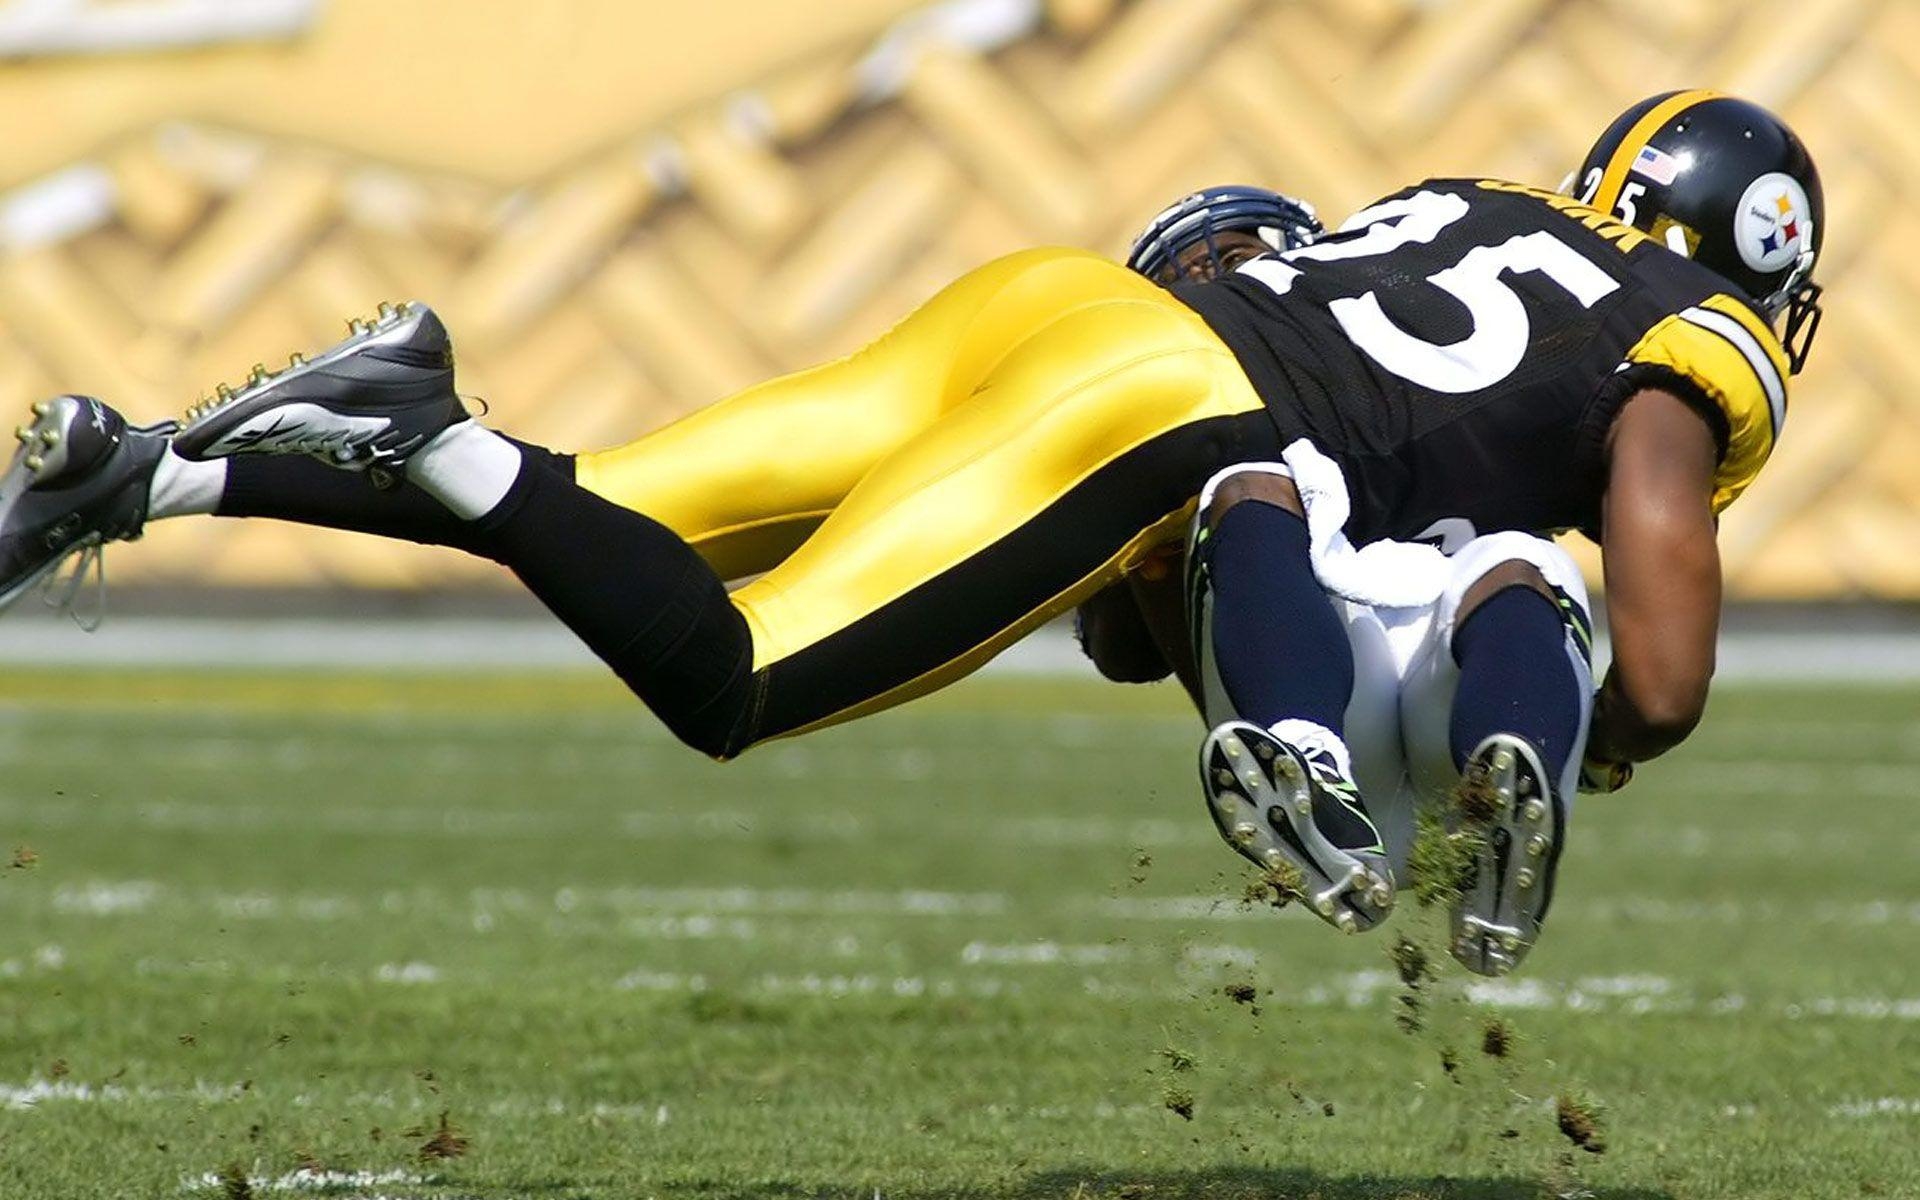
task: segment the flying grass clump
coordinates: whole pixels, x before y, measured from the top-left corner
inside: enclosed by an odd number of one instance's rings
[[[1284,908],[1294,901],[1304,899],[1306,892],[1305,874],[1288,862],[1264,869],[1248,883],[1242,897],[1242,904],[1247,907],[1268,906],[1278,909]]]
[[[1483,1055],[1504,1060],[1514,1052],[1516,1038],[1512,1028],[1505,1022],[1497,1017],[1487,1022],[1483,1030],[1481,1047]]]
[[[1163,1090],[1163,1107],[1190,1122],[1194,1119],[1196,1101],[1192,1090],[1170,1083]]]
[[[1469,829],[1449,832],[1437,813],[1428,808],[1417,816],[1416,835],[1409,858],[1408,870],[1416,900],[1423,907],[1450,903],[1471,887],[1477,854],[1482,844],[1481,834]]]
[[[1418,1033],[1424,1026],[1426,1000],[1423,989],[1435,976],[1431,958],[1425,948],[1402,934],[1388,950],[1403,988],[1396,999],[1401,1009],[1396,1015],[1396,1022],[1403,1031],[1410,1034]]]
[[[470,1141],[451,1125],[448,1111],[442,1110],[436,1127],[418,1149],[417,1154],[422,1161],[448,1160],[466,1155],[470,1146]],[[428,1131],[418,1129],[411,1134],[417,1136]]]
[[[236,1161],[224,1165],[216,1174],[216,1182],[223,1200],[255,1200],[255,1193],[245,1167]]]
[[[1607,1149],[1601,1122],[1601,1114],[1597,1104],[1589,1098],[1577,1095],[1562,1095],[1556,1098],[1556,1118],[1559,1130],[1575,1147],[1593,1154],[1603,1154]]]

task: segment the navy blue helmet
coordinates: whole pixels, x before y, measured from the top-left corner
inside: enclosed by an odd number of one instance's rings
[[[1174,282],[1187,275],[1187,250],[1204,243],[1211,270],[1208,277],[1216,276],[1228,269],[1217,243],[1220,235],[1230,232],[1251,233],[1276,252],[1308,245],[1324,231],[1311,204],[1264,188],[1240,185],[1215,186],[1189,195],[1159,214],[1135,241],[1126,262],[1127,267],[1160,282]]]

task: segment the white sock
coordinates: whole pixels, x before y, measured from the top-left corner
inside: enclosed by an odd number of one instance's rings
[[[517,478],[523,461],[519,447],[469,418],[440,433],[409,460],[406,469],[407,478],[464,520],[476,520],[485,516],[502,502]]]
[[[227,459],[200,461],[187,460],[168,448],[158,461],[150,486],[147,520],[215,513],[224,491],[228,470]]]
[[[1332,756],[1344,776],[1350,780],[1353,775],[1351,756],[1348,748],[1341,737],[1323,725],[1302,719],[1288,718],[1276,723],[1269,731],[1276,737],[1304,753],[1323,750]]]

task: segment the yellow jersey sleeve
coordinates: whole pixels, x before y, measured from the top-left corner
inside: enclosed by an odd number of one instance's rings
[[[1788,366],[1785,352],[1771,329],[1744,304],[1729,295],[1717,294],[1657,323],[1628,354],[1627,362],[1664,367],[1695,383],[1726,417],[1729,438],[1715,481],[1714,512],[1719,513],[1744,491],[1767,460],[1783,427],[1786,415]]]

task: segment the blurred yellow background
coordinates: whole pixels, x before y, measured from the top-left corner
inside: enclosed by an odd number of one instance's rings
[[[219,380],[329,341],[382,298],[419,297],[442,309],[460,345],[463,390],[487,398],[499,427],[564,450],[621,442],[749,382],[853,348],[969,266],[1019,246],[1062,241],[1119,254],[1147,216],[1209,182],[1257,182],[1310,197],[1329,220],[1426,174],[1493,174],[1554,187],[1616,110],[1657,89],[1712,85],[1774,106],[1802,132],[1824,173],[1830,225],[1822,268],[1830,312],[1775,461],[1730,515],[1723,538],[1733,592],[1757,598],[1920,597],[1920,339],[1906,332],[1920,313],[1920,229],[1920,6],[1901,0],[1018,0],[655,3],[634,0],[13,0],[0,11],[0,406],[59,390],[96,391],[144,419],[175,413]],[[411,587],[498,579],[497,571],[454,554],[278,525],[200,520],[159,523],[114,569],[146,581]]]

